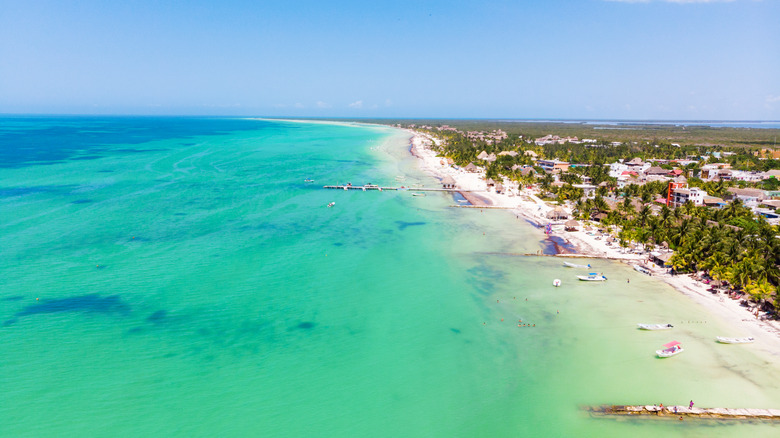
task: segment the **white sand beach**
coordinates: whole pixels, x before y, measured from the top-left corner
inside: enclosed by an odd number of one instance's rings
[[[653,277],[670,285],[704,307],[712,314],[734,329],[734,334],[723,334],[723,336],[753,336],[756,340],[754,348],[776,358],[780,357],[780,322],[756,318],[750,309],[740,305],[740,300],[729,299],[724,293],[713,294],[707,290],[709,286],[689,275],[679,275],[673,276],[664,269],[646,262],[648,257],[647,252],[626,250],[615,242],[608,242],[609,230],[599,231],[596,225],[569,232],[564,230],[563,221],[553,221],[547,218],[547,213],[556,208],[539,198],[533,189],[518,187],[518,183],[506,180],[497,182],[505,187],[505,193],[498,193],[487,185],[484,179],[484,171],[472,173],[449,165],[445,159],[437,156],[430,146],[437,140],[423,133],[409,131],[413,136],[411,140],[411,152],[421,160],[420,165],[422,169],[440,180],[449,175],[454,179],[463,196],[474,205],[490,208],[504,209],[539,226],[540,239],[543,235],[542,227],[552,223],[553,235],[560,237],[577,249],[575,254],[558,254],[563,257],[586,257],[616,260],[629,264],[641,263],[651,268]]]

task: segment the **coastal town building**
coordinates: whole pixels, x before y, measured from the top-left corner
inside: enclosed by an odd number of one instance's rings
[[[751,207],[757,206],[759,202],[761,202],[767,199],[766,194],[763,190],[731,187],[726,190],[729,193],[728,197],[732,199],[740,199],[746,206]]]
[[[583,196],[588,198],[592,198],[595,197],[597,186],[589,184],[575,184],[571,185],[575,188],[578,188],[583,190]]]
[[[623,172],[633,172],[637,174],[643,172],[647,169],[651,167],[651,164],[643,162],[640,158],[637,157],[629,161],[620,161],[609,164],[609,176],[616,178],[625,173]]]
[[[580,143],[577,137],[560,137],[556,135],[547,135],[547,136],[535,139],[534,144],[541,146],[549,144],[559,144],[572,143],[576,144]]]
[[[442,187],[446,189],[452,189],[456,188],[456,183],[455,179],[451,176],[450,175],[446,175],[442,180]]]
[[[674,188],[670,195],[670,207],[679,207],[685,204],[689,201],[696,205],[703,205],[705,196],[707,196],[707,192],[696,187],[691,188]]]
[[[549,173],[564,172],[568,171],[570,164],[566,162],[555,159],[553,160],[538,160],[536,164]]]
[[[716,180],[720,177],[719,172],[730,168],[730,164],[726,163],[713,163],[711,164],[706,164],[701,167],[700,179],[707,181]],[[731,176],[725,173],[724,173],[724,175]]]
[[[526,176],[535,176],[537,172],[536,171],[532,166],[524,165],[513,165],[511,169],[514,171],[519,170],[521,174],[521,175]]]
[[[709,196],[705,196],[703,200],[703,205],[707,207],[716,208],[723,208],[723,207],[728,204],[722,198]]]
[[[479,168],[472,162],[465,167],[464,168],[465,171],[467,172],[474,173],[479,172]]]
[[[657,166],[654,166],[647,169],[643,172],[645,176],[664,176],[668,174],[670,172],[667,170]]]

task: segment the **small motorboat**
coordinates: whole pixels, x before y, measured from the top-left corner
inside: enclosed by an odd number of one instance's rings
[[[663,345],[663,349],[655,351],[659,358],[666,358],[671,357],[680,353],[684,351],[679,342],[677,341],[673,341]]]
[[[419,197],[425,197],[426,195],[427,194],[423,193],[417,192],[419,193],[413,193],[412,196]]]
[[[329,208],[334,206],[335,204],[335,202],[330,202],[327,206],[328,208],[329,206]]]
[[[716,337],[717,342],[727,344],[738,344],[751,343],[755,341],[756,340],[752,337],[738,338],[722,337],[718,336],[719,337]]]
[[[578,275],[577,278],[581,281],[606,281],[607,279],[606,277],[600,274],[594,273],[590,273],[589,275],[585,276]]]
[[[673,325],[669,324],[641,324],[637,324],[640,330],[665,330],[673,328]]]
[[[559,279],[554,279],[553,282],[553,286],[556,287],[560,287],[561,285],[561,280]]]
[[[590,264],[584,265],[567,262],[563,262],[563,266],[565,267],[574,268],[590,268],[591,266]]]
[[[634,264],[636,265],[633,265],[633,269],[636,270],[636,271],[646,275],[652,275],[652,272],[646,267],[638,264]]]
[[[309,178],[307,178],[303,181],[306,183],[311,183],[315,181]]]

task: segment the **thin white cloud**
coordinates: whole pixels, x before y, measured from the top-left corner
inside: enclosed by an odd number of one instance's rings
[[[292,106],[294,106],[294,108],[301,109],[306,108],[304,107],[306,106],[301,103],[296,103]]]
[[[351,108],[359,109],[363,108],[363,101],[361,100],[359,100],[349,104],[348,106]]]
[[[329,104],[325,102],[321,101],[317,101],[315,105],[319,108],[325,109],[333,107]]]
[[[780,102],[780,95],[768,95],[766,98],[766,102],[769,103],[775,103]]]

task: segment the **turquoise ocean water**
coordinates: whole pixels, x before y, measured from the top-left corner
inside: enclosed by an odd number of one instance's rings
[[[752,353],[750,347],[715,345],[715,335],[736,335],[682,295],[619,264],[590,261],[611,280],[604,284],[579,284],[557,259],[518,256],[544,248],[542,232],[505,212],[450,208],[455,202],[450,195],[324,190],[322,184],[339,183],[396,185],[397,175],[407,184],[435,185],[408,153],[408,134],[391,128],[236,119],[4,117],[0,125],[0,437],[63,436],[462,437],[657,437],[778,436],[779,427],[765,424],[590,418],[579,407],[607,403],[684,405],[692,398],[698,406],[780,408],[780,373],[776,361]],[[671,360],[654,359],[654,350],[670,340],[682,341],[687,351]],[[668,322],[677,324],[671,333],[638,332],[636,322]],[[561,289],[550,286],[554,277],[564,280]]]

